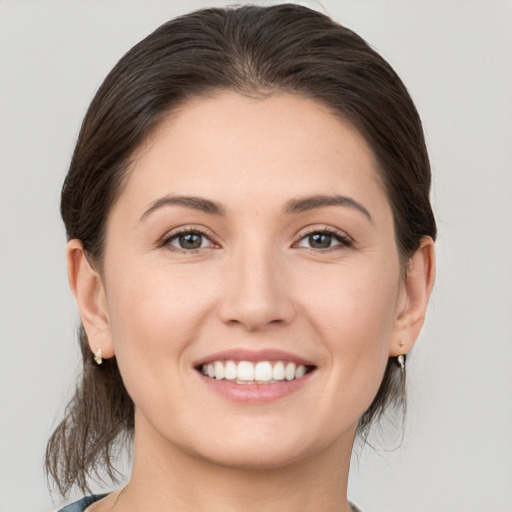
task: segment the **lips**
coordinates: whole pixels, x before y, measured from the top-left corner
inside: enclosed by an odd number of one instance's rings
[[[194,366],[209,387],[228,398],[246,401],[266,401],[276,399],[289,394],[301,388],[316,367],[312,362],[293,354],[278,350],[268,350],[252,351],[240,349],[216,353],[196,362]]]

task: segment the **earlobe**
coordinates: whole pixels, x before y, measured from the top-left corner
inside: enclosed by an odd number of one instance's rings
[[[92,354],[96,354],[100,348],[102,358],[112,357],[114,353],[111,335],[108,310],[104,286],[100,274],[92,267],[87,258],[81,240],[73,239],[68,242],[66,253],[69,285],[77,303],[85,331],[86,331]]]
[[[434,243],[431,237],[426,236],[421,239],[419,247],[409,261],[406,279],[404,285],[406,299],[404,308],[399,313],[396,320],[394,337],[391,341],[389,356],[397,356],[406,353],[410,350],[421,332],[425,317],[429,298],[434,285],[435,275],[435,254]]]

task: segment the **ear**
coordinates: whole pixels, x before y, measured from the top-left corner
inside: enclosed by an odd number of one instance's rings
[[[431,237],[426,236],[421,239],[419,247],[409,261],[403,289],[405,305],[396,318],[394,331],[389,350],[389,356],[397,356],[408,352],[413,346],[421,331],[424,321],[429,298],[434,284],[435,276],[435,256],[434,243]]]
[[[100,274],[92,267],[87,259],[81,240],[73,239],[68,242],[66,253],[69,285],[76,300],[92,353],[96,353],[101,348],[102,358],[112,357],[114,353],[111,335],[108,310],[104,286]]]

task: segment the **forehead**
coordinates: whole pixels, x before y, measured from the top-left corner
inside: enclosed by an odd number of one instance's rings
[[[263,98],[251,98],[230,92],[224,92],[208,98],[199,97],[184,104],[159,126],[138,151],[125,188],[120,199],[142,207],[163,194],[181,194],[202,195],[234,204],[250,197],[263,198],[267,204],[283,202],[291,197],[309,194],[352,194],[371,202],[384,198],[373,153],[366,141],[351,125],[342,121],[321,104],[311,99],[289,94],[277,94]]]

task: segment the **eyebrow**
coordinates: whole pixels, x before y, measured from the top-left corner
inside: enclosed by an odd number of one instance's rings
[[[374,222],[368,210],[361,204],[355,200],[347,196],[335,195],[331,196],[325,195],[317,195],[298,199],[294,199],[287,202],[285,209],[286,213],[291,214],[300,213],[318,208],[333,206],[340,206],[352,208],[360,212],[366,216],[370,222]]]
[[[221,204],[214,201],[199,197],[191,196],[165,196],[153,202],[147,210],[143,214],[140,220],[143,220],[156,210],[162,207],[170,205],[179,205],[198,210],[209,214],[218,215],[225,215],[225,209]]]
[[[284,211],[288,214],[296,214],[319,208],[333,206],[340,206],[353,208],[362,213],[372,222],[374,222],[368,210],[358,202],[350,197],[338,195],[329,196],[325,195],[316,195],[314,196],[289,200],[286,204]],[[150,206],[143,214],[140,220],[143,220],[156,210],[162,207],[170,205],[178,205],[197,210],[210,214],[222,216],[226,214],[226,210],[222,204],[205,198],[193,196],[171,196],[167,195],[153,202]]]

